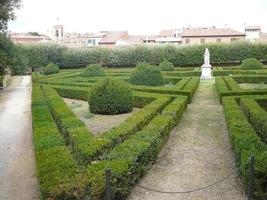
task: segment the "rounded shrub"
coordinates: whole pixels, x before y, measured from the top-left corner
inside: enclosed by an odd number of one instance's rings
[[[133,107],[133,94],[132,90],[128,84],[118,80],[106,79],[98,83],[95,87],[94,86],[90,92],[89,99],[88,97],[89,108],[92,113],[101,114],[115,114],[126,113],[132,111]]]
[[[255,58],[250,58],[243,60],[241,65],[241,69],[246,70],[252,70],[261,69],[263,68],[263,64]]]
[[[159,64],[160,69],[163,71],[173,71],[175,69],[173,64],[167,60],[165,60]]]
[[[103,68],[100,66],[96,64],[92,64],[86,67],[86,68],[81,74],[82,77],[105,77],[106,75],[106,74]]]
[[[131,73],[129,81],[131,84],[138,85],[157,86],[163,85],[164,83],[163,75],[162,74],[158,67],[155,67],[145,63],[137,65],[136,69]]]
[[[56,64],[50,63],[48,65],[42,68],[41,73],[45,75],[55,74],[59,72],[59,68]]]

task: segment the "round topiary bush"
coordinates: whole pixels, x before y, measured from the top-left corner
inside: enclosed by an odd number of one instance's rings
[[[255,58],[250,58],[243,60],[241,65],[241,69],[246,70],[252,70],[261,69],[263,68],[263,64]]]
[[[132,111],[133,107],[133,94],[132,90],[128,84],[118,80],[106,79],[94,86],[90,92],[89,99],[88,97],[89,108],[92,113],[101,114],[115,114],[126,113]]]
[[[42,68],[41,73],[45,75],[55,74],[59,72],[59,68],[56,64],[50,63],[48,65]]]
[[[160,69],[163,71],[173,71],[175,69],[173,64],[167,60],[165,60],[159,64]]]
[[[130,77],[129,82],[135,85],[142,85],[153,86],[157,86],[164,85],[164,81],[163,76],[160,70],[156,67],[152,66],[148,64],[139,64],[135,70],[131,73]]]
[[[106,75],[106,74],[103,68],[100,66],[96,64],[92,64],[86,67],[86,68],[81,74],[82,77],[105,77]]]

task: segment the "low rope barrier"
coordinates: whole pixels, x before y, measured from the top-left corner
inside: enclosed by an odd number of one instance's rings
[[[174,194],[192,193],[195,192],[200,191],[213,186],[218,184],[229,178],[237,172],[232,172],[234,173],[229,174],[225,177],[211,184],[198,188],[190,190],[184,191],[166,191],[150,188],[146,186],[140,185],[137,186],[143,189],[159,193]]]

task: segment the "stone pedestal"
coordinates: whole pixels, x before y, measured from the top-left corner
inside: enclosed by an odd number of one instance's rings
[[[201,79],[207,80],[212,79],[212,66],[210,65],[205,65],[205,64],[201,66],[201,71],[202,69],[201,74]]]

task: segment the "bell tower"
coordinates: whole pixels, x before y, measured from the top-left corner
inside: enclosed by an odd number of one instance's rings
[[[64,37],[64,27],[60,22],[58,17],[57,20],[57,24],[53,26],[54,30],[54,36],[53,36],[55,40],[59,41],[63,39]]]

